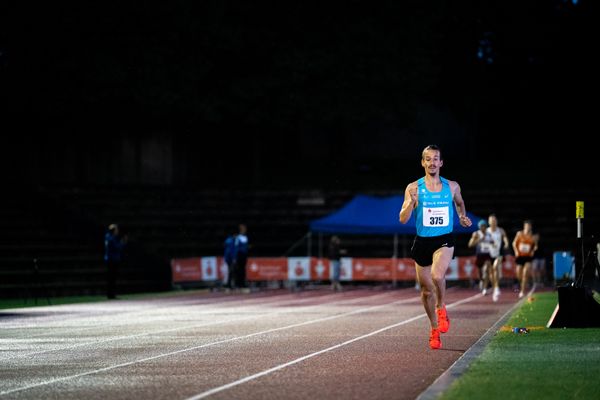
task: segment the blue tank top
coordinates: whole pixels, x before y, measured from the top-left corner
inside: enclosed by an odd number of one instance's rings
[[[440,177],[442,184],[442,190],[439,192],[430,192],[427,188],[425,182],[425,177],[418,179],[418,204],[416,210],[416,223],[417,235],[423,237],[436,237],[453,232],[454,209],[453,204],[453,198],[449,183],[447,179]]]

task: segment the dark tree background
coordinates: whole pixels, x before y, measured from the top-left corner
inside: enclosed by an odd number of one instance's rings
[[[573,184],[595,170],[595,152],[588,142],[597,129],[593,106],[598,84],[594,32],[599,7],[592,1],[555,0],[514,2],[380,1],[203,1],[177,0],[166,2],[14,2],[1,5],[0,70],[3,144],[1,152],[3,179],[11,183],[38,184],[173,184],[277,186],[369,186],[402,187],[420,172],[419,151],[432,142],[442,146],[446,160],[445,175],[466,182],[492,185],[504,181],[516,184]]]

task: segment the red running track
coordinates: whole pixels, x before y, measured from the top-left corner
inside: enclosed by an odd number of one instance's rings
[[[0,311],[0,398],[5,399],[294,399],[414,399],[451,365],[519,300],[515,293],[505,291],[497,303],[473,290],[452,288],[447,291],[448,314],[451,320],[451,330],[442,336],[443,350],[430,350],[428,346],[429,325],[417,292],[413,288],[394,290],[362,288],[336,293],[321,289],[294,293],[283,290],[244,294],[204,293],[134,301],[119,300],[109,302],[32,308]]]

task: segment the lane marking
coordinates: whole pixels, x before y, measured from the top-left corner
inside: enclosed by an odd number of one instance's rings
[[[255,298],[242,298],[235,300],[224,297],[219,297],[207,302],[198,303],[198,300],[186,300],[174,304],[170,302],[158,307],[153,304],[146,305],[142,304],[140,308],[129,311],[124,311],[118,314],[121,320],[130,316],[138,316],[143,314],[162,313],[168,312],[173,309],[178,310],[183,306],[197,306],[197,309],[205,309],[210,312],[216,309],[225,312],[234,312],[241,308],[245,311],[251,306],[261,307],[279,303],[283,300],[300,304],[321,299],[340,298],[339,294],[326,294],[322,295],[319,293],[305,297],[295,296],[288,294],[276,294],[269,296],[262,296]],[[55,307],[50,311],[59,313],[65,310],[80,313],[87,313],[85,317],[80,318],[76,317],[70,319],[69,322],[79,322],[76,331],[83,331],[107,326],[97,322],[101,319],[115,320],[115,313],[106,303],[102,305],[91,305],[72,304],[53,306],[48,307]],[[64,328],[64,321],[51,320],[48,325],[41,325],[41,321],[37,321],[29,325],[17,325],[7,326],[6,322],[0,328],[0,334],[10,330],[19,330],[33,328],[37,329],[41,327],[46,329]],[[374,298],[389,295],[389,291],[368,296],[365,298]],[[351,297],[341,299],[336,301],[356,301],[366,297]],[[95,325],[81,328],[82,322],[92,321]],[[47,333],[28,336],[30,337],[45,337]],[[105,310],[101,313],[90,315],[90,311],[98,313],[98,309]],[[117,327],[127,326],[132,324],[111,325]],[[38,307],[33,311],[38,313],[40,308],[46,307]],[[26,314],[33,310],[19,311]]]
[[[254,315],[230,319],[222,321],[206,322],[198,324],[159,330],[150,331],[136,334],[121,336],[98,340],[89,341],[56,348],[25,353],[21,353],[4,356],[0,356],[0,360],[10,360],[59,351],[72,349],[80,347],[122,340],[126,340],[145,336],[198,328],[215,325],[231,323],[260,318],[279,315],[293,314],[298,312],[297,308],[295,309],[272,312],[265,311],[263,315]],[[305,312],[310,310],[337,305],[346,306],[366,299],[371,300],[380,297],[386,297],[390,295],[389,293],[382,293],[366,297],[353,298],[308,306],[302,306],[301,311]],[[0,339],[0,345],[5,341],[10,344],[15,342],[11,339]],[[240,306],[242,312],[246,313],[253,310],[253,308],[246,309]],[[23,343],[35,343],[28,339],[24,339]],[[302,299],[297,303],[304,303],[307,299]],[[291,304],[284,307],[296,307]],[[153,320],[150,322],[160,322],[160,320]],[[389,305],[394,303],[385,303]]]
[[[121,319],[125,319],[132,315],[136,316],[145,313],[165,313],[173,309],[177,310],[183,306],[194,306],[211,309],[217,308],[229,311],[234,310],[238,307],[244,307],[251,305],[277,304],[281,299],[290,298],[290,293],[263,295],[259,293],[257,298],[249,297],[230,298],[225,296],[210,298],[205,297],[196,299],[184,298],[173,301],[169,299],[162,303],[154,304],[160,300],[125,300],[118,302],[78,304],[69,304],[22,309],[16,309],[2,310],[28,315],[46,312],[48,313],[34,318],[43,320],[21,325],[15,324],[9,326],[6,322],[0,327],[0,333],[5,331],[44,327],[45,328],[60,328],[64,326],[62,321],[57,322],[53,319],[46,321],[47,319],[66,312],[86,315],[83,317],[75,316],[68,321],[78,322],[78,327],[89,321],[93,322],[94,326],[78,329],[83,330],[94,329],[102,325],[97,322],[102,319],[112,320],[117,313]],[[289,301],[306,302],[321,298],[325,298],[335,296],[330,293],[321,296],[317,295],[310,297],[292,297]],[[115,312],[115,305],[120,309],[124,303],[137,308]],[[50,322],[46,325],[40,325],[44,322]],[[28,318],[26,322],[32,321]],[[37,337],[42,335],[33,335]]]
[[[383,332],[409,323],[424,317],[426,317],[426,312],[422,314],[382,328],[321,350],[301,357],[291,361],[243,378],[198,394],[188,398],[185,400],[195,400],[204,398],[214,394],[253,380],[283,369],[290,366],[294,365],[311,358],[339,348],[358,341],[378,334]],[[453,308],[457,306],[474,300],[483,296],[480,292],[478,294],[451,304],[446,306],[448,308]]]
[[[132,361],[97,369],[90,371],[58,378],[51,379],[44,381],[7,390],[1,391],[0,395],[4,395],[22,391],[72,379],[90,375],[136,364],[157,359],[190,351],[230,342],[249,338],[261,335],[326,321],[366,312],[396,304],[401,304],[411,302],[416,300],[420,300],[420,296],[404,299],[392,302],[334,315],[276,328],[221,340],[161,354]],[[419,318],[426,314],[422,314]]]
[[[508,310],[460,357],[425,390],[415,400],[432,400],[436,399],[458,378],[462,376],[471,363],[483,352],[487,345],[493,338],[502,325],[506,323],[512,314],[525,299],[525,298],[519,300]],[[535,289],[535,285],[529,292],[527,297],[531,296]]]

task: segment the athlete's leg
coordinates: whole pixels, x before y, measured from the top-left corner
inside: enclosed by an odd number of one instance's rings
[[[432,275],[432,279],[436,295],[436,309],[437,325],[440,333],[444,333],[448,332],[450,325],[450,321],[448,317],[445,305],[445,294],[446,284],[445,275],[453,254],[453,248],[442,247],[433,254]]]
[[[433,261],[431,269],[431,276],[435,290],[436,297],[435,305],[438,309],[445,305],[445,296],[446,282],[445,275],[453,256],[454,248],[452,247],[441,247],[433,253]]]
[[[437,328],[437,319],[435,316],[435,312],[434,285],[432,281],[431,270],[431,266],[423,267],[415,263],[417,275],[417,280],[419,284],[421,293],[421,299],[432,328]]]
[[[482,291],[483,295],[487,294],[488,287],[490,279],[491,269],[491,265],[489,260],[486,260],[483,267],[483,278]]]
[[[521,276],[521,280],[519,297],[523,297],[526,289],[527,287],[527,279],[529,271],[531,266],[531,262],[525,262],[522,269]]]
[[[519,286],[522,280],[522,276],[523,266],[522,264],[517,264],[516,267],[516,278]]]
[[[518,283],[519,289],[519,290],[521,290],[522,283],[523,277],[524,268],[524,264],[518,264],[516,267],[516,278]],[[519,297],[522,297],[521,291],[520,291],[519,292]]]
[[[492,266],[493,279],[492,283],[494,288],[499,288],[500,284],[500,270],[502,263],[502,257],[500,256],[494,260],[494,262]]]
[[[415,263],[417,275],[417,281],[419,284],[422,302],[431,325],[429,340],[429,345],[431,349],[438,349],[442,347],[440,336],[441,332],[438,327],[438,320],[436,315],[434,293],[435,290],[431,274],[431,266],[425,267],[420,266],[416,263]]]
[[[500,293],[499,282],[500,284],[500,270],[502,263],[502,256],[500,256],[495,259],[493,264],[492,267],[492,274],[493,296],[493,301],[498,301],[498,300]]]

